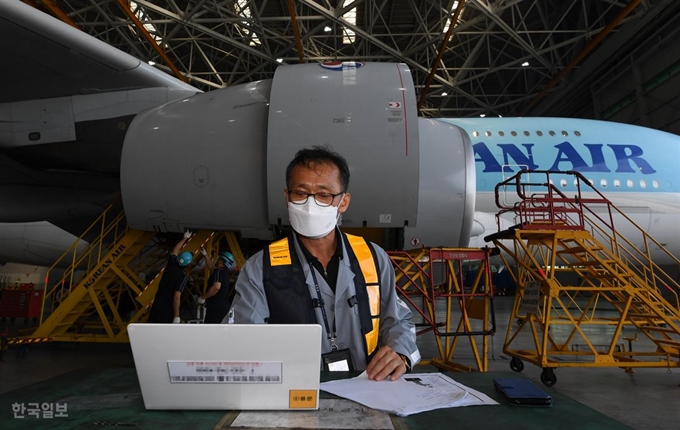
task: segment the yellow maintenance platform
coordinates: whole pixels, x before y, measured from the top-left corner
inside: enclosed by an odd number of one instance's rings
[[[663,252],[663,258],[680,266],[680,262],[599,192],[579,172],[523,171],[496,186],[496,203],[501,210],[497,216],[500,231],[484,239],[500,248],[507,267],[516,266],[514,274],[518,289],[511,318],[518,322],[509,324],[503,351],[512,357],[511,368],[520,372],[524,367],[523,361],[542,367],[541,379],[548,387],[556,383],[555,367],[619,367],[631,372],[638,367],[680,367],[680,303],[678,299],[679,285],[651,260],[651,249]],[[576,190],[574,195],[567,195],[565,184],[573,184]],[[512,227],[502,228],[509,220]]]
[[[119,205],[112,204],[47,272],[39,325],[33,333],[4,340],[5,346],[20,345],[19,356],[26,346],[38,342],[128,342],[127,324],[146,321],[168,258],[168,250],[173,246],[164,244],[155,232],[129,229],[124,214]],[[204,246],[211,256],[221,249],[230,249],[239,267],[243,266],[244,258],[233,232],[196,231],[182,249],[194,253],[195,257],[187,269],[190,274],[192,294],[184,295],[185,299],[193,298],[193,294],[201,294],[206,287],[208,268],[197,269],[195,263],[200,263],[199,247]]]

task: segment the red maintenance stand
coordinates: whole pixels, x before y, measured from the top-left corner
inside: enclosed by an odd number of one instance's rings
[[[11,322],[18,318],[23,318],[26,324],[30,318],[36,321],[40,315],[43,291],[33,289],[33,284],[21,284],[20,288],[3,289],[0,298],[0,318],[3,322],[9,317]]]

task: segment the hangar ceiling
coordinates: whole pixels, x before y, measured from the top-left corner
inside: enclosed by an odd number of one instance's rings
[[[659,36],[659,30],[672,25],[680,9],[680,2],[669,0],[366,0],[134,0],[24,0],[28,3],[71,21],[82,30],[171,74],[173,65],[193,85],[204,91],[273,77],[276,68],[300,62],[343,61],[397,61],[407,63],[412,71],[422,116],[448,117],[493,116],[557,116],[591,118],[597,116],[593,104],[593,85],[626,60],[628,55]],[[137,17],[150,36],[133,23]],[[158,52],[158,47],[168,56],[165,60]],[[456,17],[456,23],[449,32],[450,22]]]

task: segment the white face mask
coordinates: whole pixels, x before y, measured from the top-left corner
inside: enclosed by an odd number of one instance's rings
[[[291,224],[294,230],[301,235],[313,239],[318,239],[324,237],[334,229],[337,224],[338,216],[338,207],[333,205],[326,207],[322,207],[315,203],[313,197],[309,197],[307,202],[301,205],[295,204],[288,202],[288,211]]]

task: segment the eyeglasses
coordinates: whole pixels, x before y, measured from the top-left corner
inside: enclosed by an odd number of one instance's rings
[[[308,193],[303,191],[295,190],[287,190],[290,202],[297,205],[301,205],[305,204],[310,196],[312,197],[317,205],[321,207],[328,207],[334,202],[335,198],[345,193],[346,192],[342,192],[335,194],[326,192],[312,193]]]

